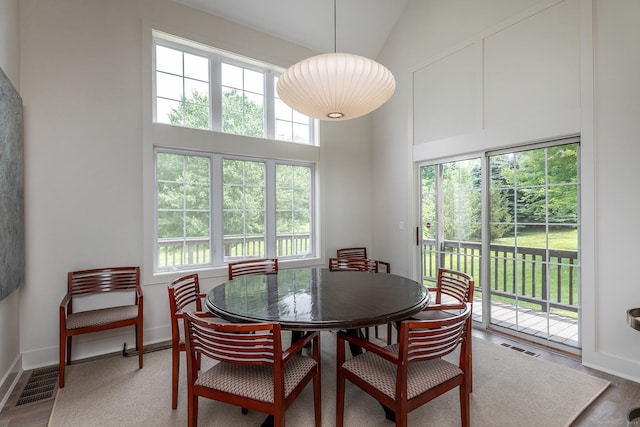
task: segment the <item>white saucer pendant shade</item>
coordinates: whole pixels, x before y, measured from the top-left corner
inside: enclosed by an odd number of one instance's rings
[[[362,116],[378,108],[391,97],[395,89],[395,80],[391,72],[385,67],[377,62],[362,56],[343,53],[329,53],[310,57],[290,67],[279,78],[277,88],[279,98],[292,108],[302,114],[322,120],[347,120]]]

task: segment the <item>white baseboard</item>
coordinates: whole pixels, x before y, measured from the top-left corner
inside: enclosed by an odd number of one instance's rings
[[[18,355],[10,368],[3,377],[0,383],[0,412],[4,407],[4,406],[9,398],[15,386],[19,380],[23,372],[22,367],[22,356]]]
[[[135,338],[132,327],[130,328],[120,328],[107,331],[80,335],[73,338],[72,360],[78,360],[121,351],[125,342],[127,349],[135,348]],[[58,346],[54,346],[30,351],[26,351],[22,353],[22,367],[26,370],[35,369],[58,364],[59,354]],[[144,330],[144,345],[156,343],[171,340],[171,331],[169,325],[161,326]]]

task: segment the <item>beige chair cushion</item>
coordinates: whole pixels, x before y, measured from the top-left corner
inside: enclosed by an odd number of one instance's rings
[[[397,371],[395,365],[371,352],[366,352],[344,362],[343,368],[357,376],[395,401]],[[429,361],[410,363],[408,371],[407,397],[410,399],[462,373],[459,367],[441,359],[434,359]],[[398,353],[398,344],[385,347],[395,353]]]
[[[274,403],[273,374],[273,367],[264,365],[245,365],[221,362],[201,374],[195,384],[201,386],[270,403]],[[316,365],[316,361],[308,357],[300,355],[294,355],[284,366],[284,378],[285,398]]]
[[[124,306],[112,307],[94,310],[89,310],[70,314],[67,318],[66,323],[66,329],[76,329],[95,326],[100,326],[125,320],[136,319],[138,316],[138,305],[128,305]]]

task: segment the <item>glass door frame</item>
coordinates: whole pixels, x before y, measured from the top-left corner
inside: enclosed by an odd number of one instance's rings
[[[481,168],[481,255],[479,280],[476,280],[476,289],[482,292],[482,317],[481,322],[475,322],[476,326],[481,324],[484,329],[494,328],[499,330],[503,328],[497,325],[491,323],[491,290],[489,260],[491,245],[489,209],[490,205],[489,195],[490,184],[489,158],[496,155],[544,148],[574,143],[578,144],[577,174],[578,192],[577,206],[578,212],[578,265],[580,269],[578,275],[579,285],[578,318],[579,330],[578,347],[569,346],[547,339],[540,339],[541,344],[580,352],[582,347],[582,272],[581,225],[582,221],[580,213],[581,207],[580,195],[581,179],[581,139],[579,135],[564,137],[518,145],[492,150],[484,150],[480,152],[474,152],[461,156],[451,156],[425,161],[414,161],[414,179],[417,197],[413,199],[414,211],[417,216],[414,240],[417,250],[415,269],[418,280],[423,283],[422,252],[422,229],[423,225],[421,167],[439,165],[472,159],[480,158]],[[535,337],[530,336],[516,330],[504,328],[504,332],[536,341]],[[441,222],[442,210],[438,209],[439,222]],[[441,203],[443,195],[439,194],[437,200]],[[438,193],[441,193],[441,188],[437,188]],[[438,233],[438,240],[443,236]]]

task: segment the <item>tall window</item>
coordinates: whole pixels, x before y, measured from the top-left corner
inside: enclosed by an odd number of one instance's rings
[[[158,152],[156,158],[156,193],[157,231],[156,262],[159,269],[176,266],[209,264],[211,260],[211,228],[210,195],[211,191],[210,172],[211,161],[208,157],[162,152]]]
[[[225,251],[225,258],[232,257],[264,257],[266,253],[265,247],[266,239],[266,166],[264,162],[224,159],[223,164],[223,201],[224,235],[229,249]]]
[[[270,159],[256,159],[232,157],[214,153],[206,154],[168,150],[157,148],[155,157],[156,183],[156,230],[155,271],[162,271],[219,266],[231,260],[262,257],[299,258],[313,255],[313,182],[314,170],[313,165],[287,162]]]
[[[156,122],[254,137],[281,140],[315,145],[314,120],[291,109],[277,97],[276,84],[280,70],[273,66],[244,58],[206,46],[186,41],[180,42],[174,37],[154,31],[154,118]]]
[[[278,236],[278,243],[276,253],[277,257],[305,255],[311,252],[311,220],[312,192],[308,190],[312,187],[312,177],[310,168],[302,166],[279,164],[276,168],[276,232]]]

